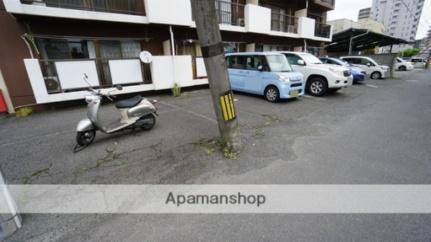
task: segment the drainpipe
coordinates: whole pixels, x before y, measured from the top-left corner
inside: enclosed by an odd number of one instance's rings
[[[308,46],[307,48],[307,42],[305,38],[304,40],[304,52],[307,53],[308,53],[308,48],[307,50]]]
[[[0,241],[4,240],[15,232],[22,227],[22,221],[20,215],[18,215],[16,205],[14,201],[9,192],[4,179],[0,169],[0,199],[3,204],[1,209],[0,218]]]
[[[173,31],[172,26],[169,26],[170,35],[171,45],[172,62],[174,83],[175,85],[176,81],[176,72],[175,57],[176,53],[174,39],[174,35]]]

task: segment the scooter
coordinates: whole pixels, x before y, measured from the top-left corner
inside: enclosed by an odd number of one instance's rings
[[[77,135],[76,140],[77,144],[74,149],[75,152],[79,151],[88,146],[94,141],[97,130],[107,134],[111,134],[128,129],[134,129],[139,128],[143,130],[150,130],[154,127],[156,123],[157,109],[155,105],[157,102],[156,100],[150,101],[140,96],[136,96],[132,98],[115,102],[115,106],[121,115],[118,120],[110,124],[104,126],[98,116],[99,110],[103,97],[105,97],[112,102],[115,97],[111,94],[115,89],[104,93],[102,91],[93,89],[88,81],[88,76],[84,73],[84,80],[89,86],[90,95],[86,96],[85,99],[88,105],[87,117],[79,122],[77,126]],[[122,86],[116,86],[116,91],[117,90],[122,90]]]

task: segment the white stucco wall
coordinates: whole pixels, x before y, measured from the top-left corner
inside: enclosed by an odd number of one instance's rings
[[[193,86],[192,56],[155,56],[151,65],[152,80],[155,86],[155,90],[169,89],[173,87],[175,82],[182,87],[189,86]]]

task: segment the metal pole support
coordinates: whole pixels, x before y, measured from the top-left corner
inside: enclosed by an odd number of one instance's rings
[[[22,227],[22,221],[20,216],[17,212],[17,208],[15,203],[13,199],[10,194],[0,169],[0,205],[1,209],[0,214],[0,241],[1,241],[8,237]]]

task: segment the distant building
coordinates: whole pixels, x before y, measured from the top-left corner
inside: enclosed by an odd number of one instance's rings
[[[334,35],[335,34],[351,28],[361,28],[361,26],[359,23],[349,19],[344,19],[346,18],[342,19],[341,19],[329,21],[327,23],[330,25],[332,25]]]
[[[385,33],[385,26],[381,23],[372,19],[368,19],[370,18],[366,19],[360,19],[358,22],[361,27],[361,28],[370,30],[374,32],[381,33]]]
[[[419,23],[421,15],[425,0],[373,0],[371,11],[371,18],[381,23],[385,26],[386,34],[390,35],[394,37],[401,38],[410,41],[414,41],[416,36]]]
[[[421,49],[420,56],[424,58],[428,58],[429,54],[430,56],[431,48],[431,28],[428,32],[427,36],[421,40],[419,47]]]
[[[334,33],[338,33],[351,28],[366,29],[378,33],[385,33],[385,29],[383,24],[371,19],[362,19],[357,22],[349,19],[340,19],[336,20],[328,21],[327,23],[333,26],[333,29]]]
[[[360,9],[358,17],[359,20],[364,19],[369,19],[371,16],[371,8],[363,8],[365,9]]]

